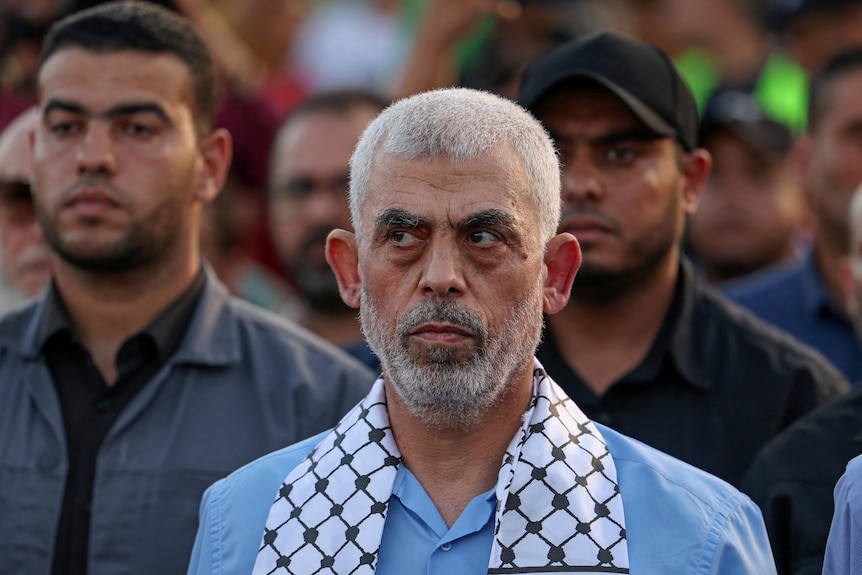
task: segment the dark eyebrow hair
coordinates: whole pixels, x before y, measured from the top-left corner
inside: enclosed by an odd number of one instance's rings
[[[126,116],[141,113],[151,113],[156,115],[165,121],[169,121],[168,116],[163,107],[155,103],[149,102],[131,102],[129,103],[120,104],[110,108],[105,112],[96,116],[110,119],[120,116]],[[75,114],[79,114],[89,116],[91,115],[85,107],[76,103],[54,98],[50,98],[46,104],[42,113],[43,118],[51,112],[55,110],[60,110]]]
[[[390,208],[383,211],[375,220],[374,228],[385,227],[397,227],[418,228],[425,222],[422,218],[403,209],[397,208]]]
[[[514,218],[511,214],[499,209],[488,209],[470,215],[463,219],[459,224],[460,227],[465,227],[469,228],[476,227],[501,227],[511,229],[514,223]]]
[[[83,106],[74,103],[61,100],[54,98],[50,98],[42,110],[42,116],[43,118],[51,112],[55,110],[59,110],[77,114],[85,114],[86,110]]]

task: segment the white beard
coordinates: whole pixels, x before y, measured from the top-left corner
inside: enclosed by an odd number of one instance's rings
[[[542,331],[541,287],[512,305],[510,316],[497,337],[493,337],[477,313],[462,308],[455,299],[439,300],[427,299],[399,318],[394,331],[391,325],[385,324],[363,287],[360,306],[362,328],[370,347],[380,358],[387,379],[411,414],[430,427],[468,429],[481,415],[494,407],[511,385],[512,373],[527,363],[531,365]],[[409,334],[417,326],[428,322],[446,323],[470,330],[475,336],[475,346],[469,355],[448,348],[429,346],[421,356],[408,345]]]

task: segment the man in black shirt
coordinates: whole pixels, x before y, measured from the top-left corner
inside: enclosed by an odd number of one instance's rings
[[[532,62],[523,77],[517,100],[538,116],[554,138],[561,155],[563,215],[560,230],[575,234],[584,256],[566,308],[549,319],[537,356],[549,372],[590,417],[738,485],[759,446],[802,415],[849,387],[844,377],[820,356],[727,303],[720,295],[700,283],[679,251],[686,216],[694,211],[711,165],[709,153],[697,147],[698,116],[693,97],[667,56],[655,47],[608,32],[563,45]]]
[[[55,25],[46,39],[38,77],[40,119],[33,135],[34,207],[45,238],[55,254],[53,283],[36,303],[0,320],[0,573],[55,574],[184,574],[197,525],[199,499],[207,485],[258,456],[329,428],[368,391],[374,376],[357,362],[298,327],[230,297],[201,260],[198,235],[202,208],[219,194],[231,156],[230,135],[213,126],[217,101],[213,63],[200,37],[186,21],[163,8],[140,2],[121,2],[84,11]]]

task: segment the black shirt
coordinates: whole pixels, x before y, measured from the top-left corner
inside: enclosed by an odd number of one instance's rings
[[[40,329],[40,339],[62,410],[69,464],[61,513],[56,533],[52,575],[85,575],[87,571],[89,541],[90,509],[98,450],[116,419],[131,400],[161,368],[177,348],[195,309],[203,289],[205,277],[201,270],[191,285],[151,323],[139,333],[128,338],[119,349],[116,357],[117,379],[110,387],[96,366],[89,352],[79,340],[54,284],[49,287],[45,314]]]
[[[546,329],[536,355],[551,376],[590,418],[720,477],[737,486],[761,446],[796,419],[830,399],[850,389],[844,376],[821,356],[738,307],[696,277],[688,261],[682,262],[672,306],[649,352],[642,362],[612,385],[603,396],[596,396],[563,358],[550,330]]]
[[[754,461],[743,482],[743,490],[761,507],[779,575],[819,575],[822,570],[826,544],[834,510],[834,488],[850,459],[862,453],[862,387],[857,387],[849,393],[801,419],[764,447]]]

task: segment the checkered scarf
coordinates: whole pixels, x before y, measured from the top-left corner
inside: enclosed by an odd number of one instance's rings
[[[505,452],[496,487],[495,535],[487,572],[495,574],[540,573],[629,573],[624,516],[614,463],[602,436],[592,423],[548,376],[537,362],[534,374],[533,399],[522,426]],[[369,575],[374,572],[390,496],[401,457],[390,429],[382,377],[362,402],[353,409],[286,478],[270,510],[253,574],[302,574]]]

